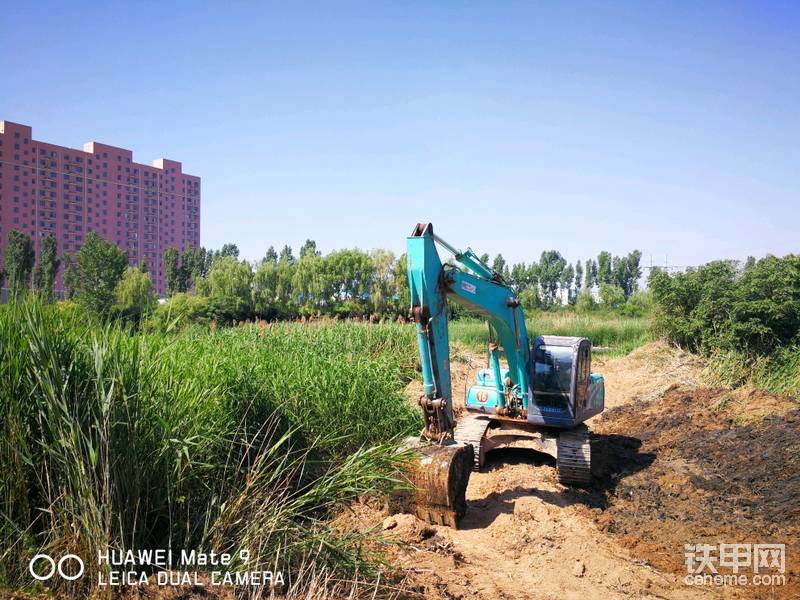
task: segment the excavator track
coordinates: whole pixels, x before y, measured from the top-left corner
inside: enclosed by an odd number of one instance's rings
[[[581,424],[573,429],[560,432],[558,439],[557,456],[557,466],[559,481],[563,484],[585,486],[591,482],[591,449],[589,431],[585,424]]]
[[[485,434],[492,420],[488,416],[479,414],[471,414],[465,412],[458,420],[458,424],[454,431],[454,439],[458,442],[472,445],[474,456],[473,470],[478,472],[484,463],[485,447],[483,443]]]

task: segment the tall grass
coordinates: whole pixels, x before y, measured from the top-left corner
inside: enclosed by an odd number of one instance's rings
[[[98,549],[162,548],[231,551],[248,548],[253,559],[248,568],[281,569],[289,578],[312,563],[331,573],[354,575],[370,568],[358,539],[329,532],[324,519],[334,507],[363,494],[379,494],[399,485],[396,466],[403,457],[397,439],[420,428],[419,416],[404,398],[402,386],[414,373],[416,354],[411,327],[348,324],[248,326],[211,333],[197,329],[174,336],[134,334],[118,327],[86,324],[68,312],[34,304],[12,304],[0,310],[0,409],[4,415],[0,440],[0,535],[3,547],[0,563],[0,583],[13,587],[29,587],[27,564],[32,555],[42,551],[58,556],[70,551],[84,558],[88,573],[95,572]],[[89,595],[92,578],[83,577],[72,584],[59,582],[58,595]]]
[[[649,321],[642,317],[624,317],[612,314],[598,313],[583,315],[572,313],[554,313],[540,312],[528,317],[525,322],[531,339],[539,335],[556,335],[586,337],[591,340],[593,346],[603,348],[613,353],[625,354],[650,340]],[[488,341],[488,329],[485,321],[474,319],[460,319],[450,324],[450,337],[475,349],[483,349]]]
[[[762,356],[753,356],[741,351],[718,351],[710,356],[703,374],[707,384],[714,386],[735,387],[746,384],[758,389],[795,398],[800,400],[800,348],[795,345],[777,348],[770,354]]]

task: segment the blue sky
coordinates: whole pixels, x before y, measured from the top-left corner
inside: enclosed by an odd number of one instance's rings
[[[528,263],[546,249],[557,248],[570,260],[583,259],[605,249],[617,254],[641,248],[645,263],[698,264],[713,259],[798,251],[800,212],[800,5],[794,3],[674,2],[590,3],[486,2],[242,3],[55,3],[5,2],[0,47],[0,118],[32,125],[37,139],[78,147],[90,139],[129,148],[140,163],[163,156],[183,161],[185,171],[203,177],[202,244],[213,248],[234,240],[248,259],[262,256],[269,245],[299,247],[308,236],[324,251],[344,247],[404,249],[405,237],[417,221],[433,221],[439,234],[454,244]]]

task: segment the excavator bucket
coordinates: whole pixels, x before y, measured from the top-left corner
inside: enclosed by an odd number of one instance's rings
[[[457,528],[459,520],[463,517],[466,511],[466,490],[473,463],[473,450],[470,444],[451,444],[446,446],[430,445],[417,448],[419,455],[408,466],[407,476],[413,487],[412,491],[405,495],[402,510],[410,511],[419,518],[429,523]]]

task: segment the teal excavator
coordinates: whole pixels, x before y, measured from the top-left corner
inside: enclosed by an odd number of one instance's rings
[[[584,422],[604,409],[604,377],[591,371],[591,344],[587,338],[543,335],[530,342],[522,308],[515,292],[497,272],[486,266],[470,248],[461,252],[434,234],[432,224],[420,223],[407,240],[407,265],[411,299],[411,311],[416,327],[424,389],[419,401],[424,418],[420,456],[409,471],[415,491],[409,507],[421,518],[429,522],[456,527],[467,510],[465,495],[471,470],[480,470],[489,451],[501,448],[527,448],[554,456],[561,484],[587,486],[591,480],[591,449],[589,431]],[[488,368],[481,369],[462,401],[455,403],[451,384],[448,329],[448,299],[489,321]],[[436,245],[452,254],[453,262],[442,263]]]

